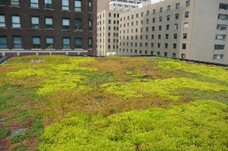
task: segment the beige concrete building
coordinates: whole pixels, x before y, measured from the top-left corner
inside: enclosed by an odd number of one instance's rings
[[[103,37],[103,40],[107,43],[100,41],[99,46],[103,45],[101,52],[105,52],[101,55],[107,55],[106,51],[111,51],[112,40],[107,39],[115,38],[119,43],[114,45],[118,50],[115,49],[117,55],[125,55],[129,56],[134,55],[151,55],[167,57],[188,59],[201,61],[228,64],[228,41],[226,36],[228,32],[227,28],[228,22],[228,0],[166,0],[156,3],[150,3],[149,5],[129,11],[124,11],[119,14],[119,29],[115,33],[119,33],[117,38],[113,35],[107,26],[109,22],[103,22],[107,25],[101,25],[106,28],[99,32],[105,32],[110,33],[111,36]],[[109,20],[113,18],[100,18],[99,22],[103,19]]]
[[[108,4],[109,4],[107,9],[107,1],[103,1],[104,3],[100,6],[98,7],[100,11],[98,12],[97,17],[97,56],[117,55],[117,53],[119,49],[119,22],[120,14],[126,12],[133,10],[139,7],[139,4],[143,1],[141,0],[110,0]],[[103,10],[100,9],[105,9]]]

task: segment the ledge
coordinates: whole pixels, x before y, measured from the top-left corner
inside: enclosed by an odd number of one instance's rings
[[[12,27],[11,29],[15,30],[19,30],[23,28],[19,27]]]
[[[42,30],[39,28],[30,28],[30,30]]]
[[[72,12],[69,10],[60,10],[63,12]]]
[[[7,29],[7,27],[0,27],[0,29]]]
[[[49,11],[54,11],[54,9],[50,8],[45,8],[42,10]]]
[[[65,31],[70,32],[72,30],[68,29],[63,29],[60,31]]]
[[[29,7],[29,9],[40,10],[40,8],[33,7]]]
[[[55,31],[55,29],[43,29],[46,31]]]
[[[21,8],[21,6],[9,6],[9,8]]]

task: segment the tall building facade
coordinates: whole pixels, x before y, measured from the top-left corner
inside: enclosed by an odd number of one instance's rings
[[[151,55],[175,58],[180,58],[201,61],[228,64],[228,42],[227,37],[228,29],[227,31],[228,19],[228,0],[167,0],[155,3],[151,2],[149,5],[126,12],[120,14],[119,23],[119,38],[117,55],[125,55],[129,56],[134,55]]]
[[[96,18],[97,4],[96,0],[26,0],[0,0],[0,56],[11,56],[34,55],[56,54],[71,55],[96,55]]]

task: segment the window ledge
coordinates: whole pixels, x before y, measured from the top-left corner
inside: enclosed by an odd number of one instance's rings
[[[61,49],[64,51],[72,51],[72,49]]]
[[[11,8],[21,8],[21,6],[8,6]]]
[[[5,7],[7,5],[0,5],[0,7]]]
[[[7,29],[7,27],[0,27],[0,29]]]
[[[83,30],[74,30],[74,32],[83,32]]]
[[[12,51],[23,51],[25,49],[20,48],[22,49],[19,49],[13,48]]]
[[[60,31],[72,31],[69,29],[63,29]]]
[[[6,48],[0,48],[0,51],[4,51],[2,50],[6,51],[4,50],[8,51],[10,49]]]
[[[83,48],[74,48],[74,50],[78,51],[79,50],[83,50]]]
[[[54,11],[54,9],[52,8],[45,8],[42,10],[49,11]]]
[[[72,12],[69,10],[60,10],[63,12]]]
[[[44,50],[49,51],[53,51],[57,49],[52,48],[47,48]]]
[[[33,7],[29,7],[29,9],[41,10],[39,9],[41,8]]]
[[[40,51],[43,49],[41,48],[33,48],[30,50]]]
[[[39,28],[30,28],[30,30],[42,30]]]
[[[13,27],[10,29],[13,29],[18,30],[23,28],[20,27]]]
[[[76,13],[82,13],[82,11],[73,11]]]
[[[46,28],[43,30],[50,31],[55,31],[55,29],[46,29]]]
[[[93,12],[88,12],[89,14],[93,14]]]

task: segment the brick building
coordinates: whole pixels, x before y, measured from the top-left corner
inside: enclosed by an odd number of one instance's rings
[[[52,54],[75,55],[96,55],[96,18],[97,4],[96,0],[25,0],[0,0],[0,56],[15,56],[30,55]]]

